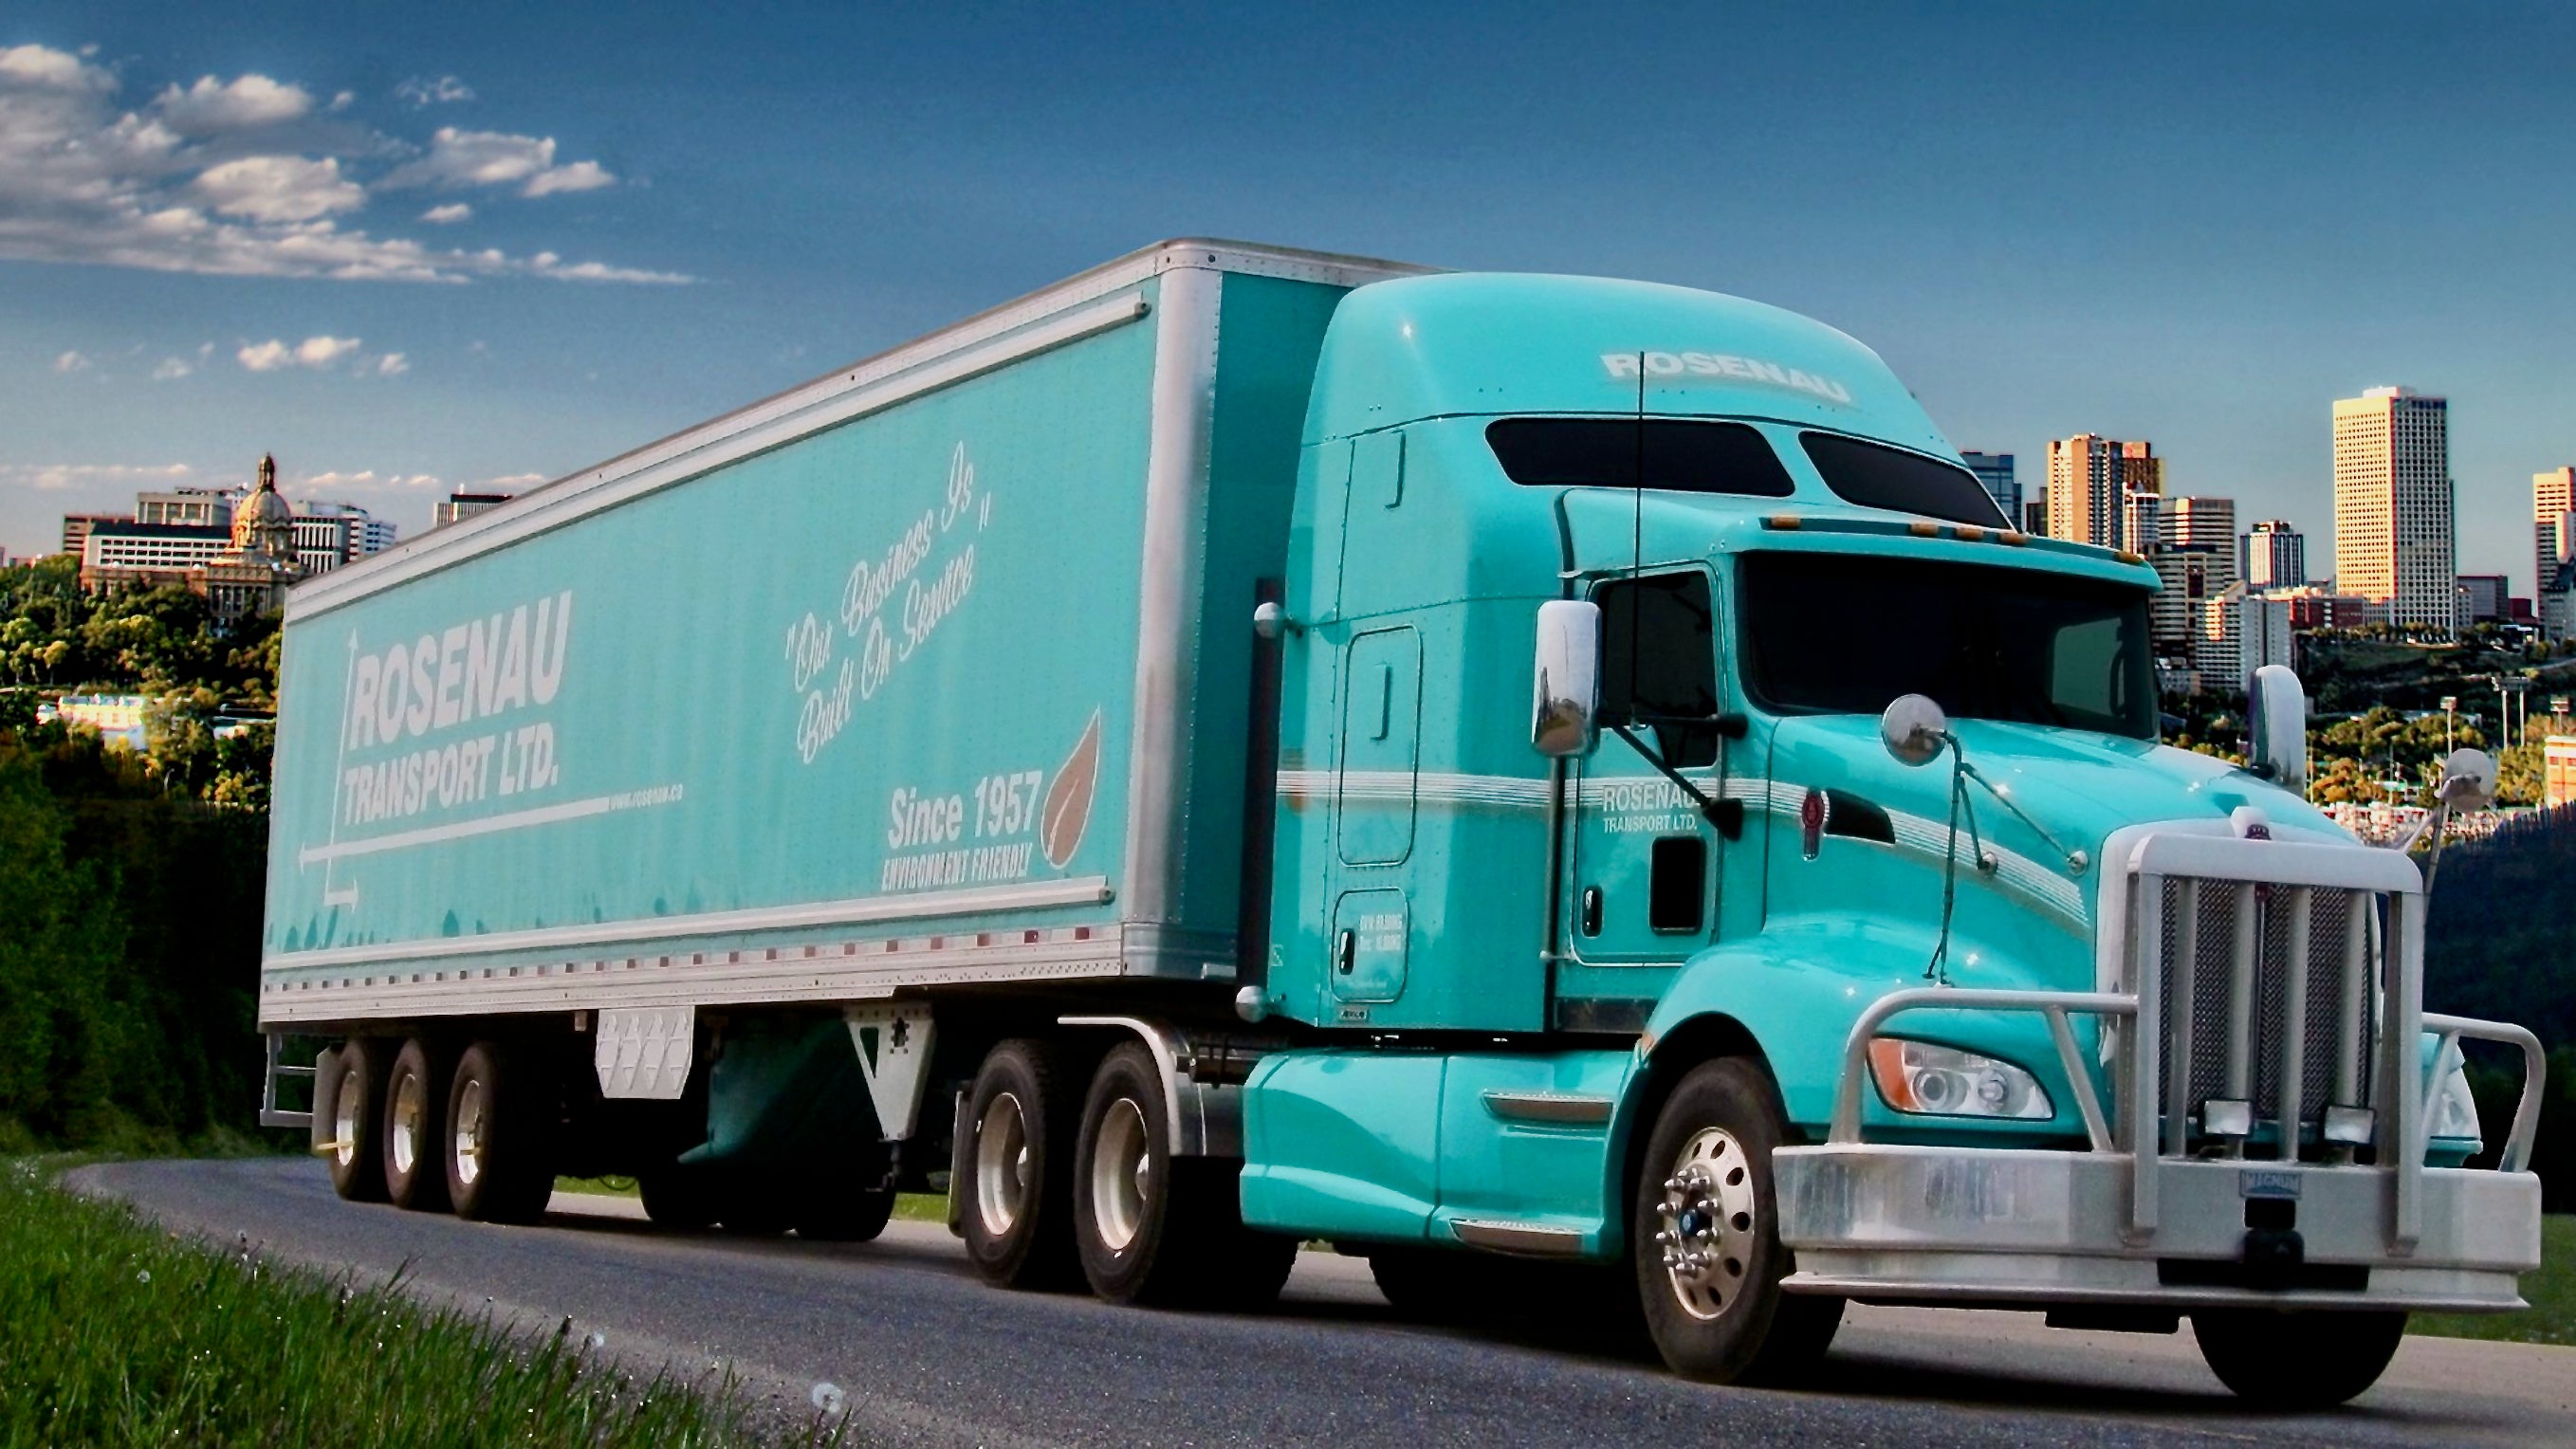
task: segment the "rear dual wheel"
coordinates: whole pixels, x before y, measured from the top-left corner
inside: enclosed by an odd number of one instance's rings
[[[985,1281],[1007,1288],[1056,1288],[1075,1282],[1080,1263],[1074,1247],[1071,1156],[1081,1099],[1060,1047],[1030,1038],[1000,1042],[987,1054],[970,1091],[964,1182],[955,1189],[963,1199],[962,1231],[970,1262]]]
[[[442,1163],[447,1194],[457,1214],[470,1220],[509,1223],[532,1223],[542,1218],[553,1189],[555,1131],[559,1115],[558,1093],[546,1060],[538,1051],[514,1044],[485,1041],[473,1044],[456,1064],[446,1099],[447,1149]]]
[[[384,1092],[384,1120],[381,1138],[382,1176],[388,1200],[405,1209],[427,1211],[448,1208],[447,1181],[443,1165],[450,1058],[436,1044],[419,1037],[406,1042],[395,1057],[386,1077]]]
[[[1162,1069],[1145,1047],[1129,1043],[1110,1052],[1100,1064],[1087,1094],[1075,1156],[1074,1234],[1084,1276],[1097,1294],[1112,1301],[1207,1307],[1256,1307],[1274,1300],[1295,1262],[1296,1240],[1248,1229],[1239,1210],[1239,1163],[1229,1159],[1173,1156]]]

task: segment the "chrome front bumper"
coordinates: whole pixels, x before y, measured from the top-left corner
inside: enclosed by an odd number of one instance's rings
[[[2151,1159],[2162,1209],[2157,1226],[2143,1235],[2131,1226],[2134,1159],[2124,1153],[1832,1144],[1776,1150],[1774,1159],[1782,1241],[1796,1253],[1798,1269],[1783,1285],[1788,1291],[1914,1302],[2004,1305],[2103,1304],[2185,1309],[2217,1305],[2491,1311],[2521,1308],[2515,1276],[2540,1265],[2540,1185],[2532,1173],[2426,1168],[2419,1175],[2420,1231],[2408,1252],[2395,1246],[2393,1171],[2366,1167]],[[2233,1283],[2246,1252],[2246,1202],[2266,1198],[2292,1202],[2305,1264],[2280,1288]]]

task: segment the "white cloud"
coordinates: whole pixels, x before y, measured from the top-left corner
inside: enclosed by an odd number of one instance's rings
[[[175,130],[191,135],[204,135],[274,125],[303,118],[315,108],[312,95],[299,86],[281,83],[259,74],[245,74],[227,83],[207,74],[184,91],[173,83],[155,99],[152,109]]]
[[[460,202],[435,206],[421,214],[419,219],[426,223],[441,225],[455,224],[471,219],[474,213],[470,204]]]
[[[29,45],[0,49],[0,259],[111,266],[197,274],[464,283],[485,276],[534,275],[577,281],[676,283],[693,280],[682,274],[596,262],[543,263],[491,249],[467,251],[340,225],[364,204],[363,179],[339,170],[341,158],[370,157],[397,143],[371,133],[352,133],[347,143],[316,144],[335,156],[243,155],[236,140],[226,152],[188,128],[282,112],[301,88],[249,77],[169,88],[141,110],[118,109],[119,80],[109,68],[70,51]],[[428,178],[404,184],[496,184],[563,192],[608,184],[615,179],[594,163],[554,164],[552,140],[451,131],[424,156],[396,170]],[[457,151],[461,141],[494,136],[475,166]],[[505,174],[493,183],[446,178],[496,166]]]
[[[616,178],[594,160],[557,165],[555,139],[442,126],[433,135],[429,153],[388,173],[378,184],[381,188],[433,187],[445,189],[516,186],[523,197],[592,190],[615,184]]]
[[[534,487],[549,481],[547,474],[535,472],[526,472],[488,478],[480,481],[469,491],[498,492],[515,492]]]
[[[373,469],[354,471],[328,471],[300,476],[281,483],[281,490],[292,495],[311,497],[326,494],[414,493],[441,489],[441,481],[437,476],[424,473],[406,475],[394,472],[380,473]]]
[[[72,374],[92,368],[92,361],[83,354],[75,350],[60,353],[53,362],[53,370],[59,374]]]
[[[401,82],[395,89],[396,96],[419,108],[435,104],[466,102],[476,99],[476,93],[456,76],[448,75],[433,79],[414,77]]]
[[[191,363],[176,356],[168,356],[156,365],[150,375],[153,381],[171,381],[187,377],[195,370]]]
[[[277,371],[290,367],[325,368],[359,351],[360,339],[316,335],[292,346],[276,338],[257,344],[244,344],[235,354],[240,365],[253,372]]]
[[[188,464],[147,465],[85,464],[0,464],[0,487],[23,487],[46,491],[126,484],[148,489],[177,485],[195,472]]]
[[[400,352],[387,353],[376,359],[374,370],[378,376],[388,377],[401,375],[410,369],[405,354]]]
[[[253,156],[221,163],[203,172],[192,185],[195,193],[210,201],[217,212],[267,223],[302,223],[361,208],[367,203],[364,189],[342,176],[337,158],[310,159],[292,156]]]

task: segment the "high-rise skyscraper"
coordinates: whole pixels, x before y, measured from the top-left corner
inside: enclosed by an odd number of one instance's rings
[[[2235,506],[2232,498],[2205,496],[2183,496],[2164,499],[2160,514],[2160,542],[2169,547],[2207,547],[2225,559],[2233,581],[2235,546]]]
[[[2303,536],[2288,520],[2258,521],[2239,543],[2240,578],[2253,590],[2298,586],[2306,583]]]
[[[2392,624],[2451,630],[2455,619],[2456,551],[2452,481],[2448,471],[2446,400],[2398,387],[2381,387],[2333,404],[2334,477],[2336,504],[2336,587],[2384,606]]]
[[[2087,433],[2049,442],[2048,532],[2051,537],[2142,551],[2158,542],[2154,537],[2128,539],[2124,525],[2132,512],[2129,496],[2134,493],[2162,494],[2162,460],[2154,456],[2150,442],[2120,441]]]
[[[2022,493],[2016,477],[2014,455],[1963,451],[1961,457],[1971,472],[1975,474],[2006,518],[2018,524],[2022,517]]]
[[[2576,467],[2563,467],[2533,475],[2535,534],[2535,593],[2548,591],[2559,563],[2576,552],[2576,538],[2566,537],[2573,530],[2566,520],[2571,512],[2576,512]]]

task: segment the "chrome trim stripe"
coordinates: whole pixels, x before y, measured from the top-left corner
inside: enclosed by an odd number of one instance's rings
[[[785,907],[770,907],[275,954],[263,957],[262,972],[561,949],[587,949],[602,945],[740,934],[762,931],[940,918],[974,913],[1103,903],[1112,897],[1105,877],[1093,876],[1058,881],[901,896],[876,896]]]
[[[1503,1252],[1553,1256],[1579,1255],[1582,1247],[1582,1234],[1577,1229],[1507,1221],[1459,1218],[1449,1222],[1451,1232],[1457,1240],[1468,1245]]]
[[[1612,1098],[1585,1094],[1489,1089],[1480,1094],[1485,1107],[1494,1117],[1507,1121],[1556,1126],[1599,1126],[1609,1122],[1614,1104]]]

